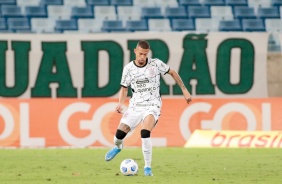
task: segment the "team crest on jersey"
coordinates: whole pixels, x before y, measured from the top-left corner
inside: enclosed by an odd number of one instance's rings
[[[148,73],[150,77],[154,77],[156,75],[155,68],[153,67],[149,68],[148,69],[149,72]]]

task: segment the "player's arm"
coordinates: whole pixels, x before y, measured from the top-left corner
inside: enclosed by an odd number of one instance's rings
[[[118,113],[122,113],[123,107],[123,105],[127,96],[128,90],[128,88],[124,86],[121,86],[121,88],[119,94],[119,103],[116,108],[116,110]]]
[[[181,89],[184,97],[186,100],[188,104],[192,101],[191,96],[191,95],[185,86],[181,78],[177,72],[171,69],[169,69],[168,74],[170,74],[172,77],[174,79]]]

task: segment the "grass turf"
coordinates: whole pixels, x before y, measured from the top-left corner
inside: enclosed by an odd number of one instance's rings
[[[194,184],[219,184],[236,183],[245,184],[274,184],[282,183],[282,149],[201,149],[169,148],[153,148],[153,161],[152,165],[153,177],[145,177],[143,174],[144,163],[141,148],[126,148],[113,160],[109,162],[104,161],[104,156],[108,149],[96,148],[90,149],[17,149],[13,150],[7,149],[0,149],[0,184],[43,184],[48,183],[71,184],[106,184],[113,183],[117,184],[138,183],[185,184],[189,183]],[[136,160],[139,166],[138,176],[123,176],[119,170],[119,165],[125,158],[132,158]]]

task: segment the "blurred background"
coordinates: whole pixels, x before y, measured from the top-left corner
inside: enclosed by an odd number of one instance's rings
[[[193,96],[193,103],[187,107],[182,98],[181,93],[171,80],[164,78],[161,88],[164,93],[164,112],[160,121],[164,124],[156,130],[153,140],[155,146],[183,146],[195,130],[200,129],[248,131],[278,131],[282,129],[281,121],[282,71],[281,45],[282,31],[282,0],[0,0],[0,93],[2,102],[0,104],[0,145],[22,147],[75,146],[79,147],[96,146],[112,146],[112,137],[119,122],[120,117],[112,112],[116,104],[122,67],[134,58],[133,50],[138,40],[148,39],[152,47],[152,56],[160,58],[178,71]],[[140,145],[139,132],[131,134],[133,138],[127,142],[129,146]],[[269,143],[261,142],[260,146],[274,146],[273,142],[269,139]],[[270,134],[276,140],[278,134]]]
[[[268,67],[272,69],[268,71],[268,79],[270,87],[269,96],[280,96],[282,92],[281,81],[279,77],[273,77],[278,71],[282,70],[280,52],[281,52],[279,34],[282,28],[281,13],[282,0],[0,0],[0,33],[33,33],[37,34],[56,33],[96,33],[94,34],[109,32],[138,32],[142,31],[151,32],[180,32],[187,31],[197,33],[220,32],[265,32],[269,33],[268,44],[268,61]]]

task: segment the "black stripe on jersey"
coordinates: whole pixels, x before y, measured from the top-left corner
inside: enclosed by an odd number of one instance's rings
[[[121,85],[121,87],[128,88],[127,86]]]
[[[168,73],[170,71],[170,67],[167,72],[164,73],[164,75]]]

